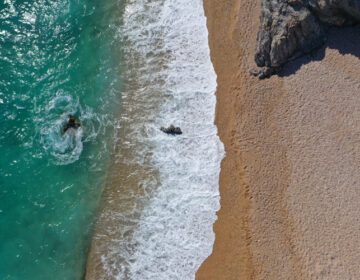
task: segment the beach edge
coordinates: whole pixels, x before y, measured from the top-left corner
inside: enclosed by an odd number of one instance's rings
[[[211,279],[255,279],[255,274],[250,247],[251,239],[251,234],[249,229],[250,201],[249,187],[246,182],[244,168],[245,168],[235,142],[235,138],[237,123],[237,116],[236,111],[238,99],[236,93],[236,85],[244,78],[238,75],[243,52],[233,39],[232,34],[237,24],[241,0],[232,1],[225,4],[220,1],[206,0],[203,1],[209,35],[209,40],[211,59],[217,74],[216,109],[215,124],[218,128],[218,134],[225,147],[226,155],[222,162],[219,183],[221,197],[220,201],[221,207],[217,214],[219,219],[214,223],[215,241],[212,253],[202,264],[196,275],[196,280]]]

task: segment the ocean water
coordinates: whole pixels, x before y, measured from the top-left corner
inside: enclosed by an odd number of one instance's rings
[[[215,212],[220,209],[219,182],[220,163],[224,155],[224,148],[217,135],[217,127],[214,125],[216,77],[210,58],[207,29],[202,0],[127,0],[124,7],[123,22],[118,32],[123,35],[124,70],[123,74],[122,109],[117,135],[116,150],[107,178],[102,204],[92,243],[87,270],[88,279],[135,280],[187,280],[194,279],[199,266],[211,253],[214,240],[213,224],[217,217]],[[181,127],[183,134],[179,136],[165,135],[159,128],[171,124]]]
[[[106,0],[102,1],[82,0],[6,0],[0,3],[0,153],[0,280],[84,279],[95,280],[122,279],[143,280],[194,279],[197,269],[211,252],[214,240],[213,225],[219,205],[218,179],[224,151],[214,124],[216,77],[210,58],[207,32],[202,0]],[[70,113],[81,121],[83,127],[65,134],[61,132]],[[180,126],[184,134],[176,137],[165,134],[158,129],[171,124]]]
[[[122,43],[117,31],[122,22],[123,2],[111,0],[96,1],[86,0],[5,0],[0,3],[0,211],[0,280],[82,279],[85,269],[85,264],[93,224],[106,176],[114,143],[115,129],[118,125],[117,116],[121,110]],[[72,114],[82,122],[82,128],[62,135],[61,131],[67,119],[68,114]]]

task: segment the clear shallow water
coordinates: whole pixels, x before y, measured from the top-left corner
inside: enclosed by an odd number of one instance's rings
[[[83,274],[85,261],[94,214],[99,200],[108,165],[108,161],[113,145],[114,128],[117,124],[114,116],[120,105],[121,44],[117,34],[117,28],[121,23],[122,2],[110,0],[98,2],[89,0],[35,1],[8,0],[0,2],[0,211],[0,279],[38,280],[43,279],[80,279]],[[64,135],[60,133],[69,113],[76,116],[83,123],[83,128]]]
[[[116,152],[107,180],[102,209],[95,233],[87,270],[90,280],[106,279],[157,280],[194,280],[196,271],[212,250],[214,235],[212,228],[219,205],[219,182],[220,163],[224,155],[224,148],[217,135],[217,129],[214,124],[215,106],[216,75],[210,60],[206,22],[201,0],[127,0],[125,5],[123,26],[118,30],[124,37],[124,89],[122,99],[123,105]],[[170,124],[179,125],[184,134],[175,137],[164,134],[159,128]]]
[[[0,157],[0,279],[67,279],[81,279],[84,274],[85,261],[93,222],[103,185],[106,178],[106,189],[102,201],[103,205],[93,243],[87,273],[96,266],[94,279],[193,279],[200,264],[210,254],[214,238],[212,227],[219,206],[218,179],[223,150],[214,125],[216,76],[211,65],[207,40],[207,33],[201,0],[147,0],[103,1],[82,0],[22,1],[8,0],[0,4]],[[80,119],[83,128],[65,135],[60,134],[69,113]],[[179,137],[170,137],[162,133],[158,128],[173,123],[180,126],[185,133]],[[116,152],[110,163],[110,153]]]

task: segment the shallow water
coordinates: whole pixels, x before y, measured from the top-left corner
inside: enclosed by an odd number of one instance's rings
[[[0,149],[1,153],[0,162],[0,279],[38,280],[43,279],[80,279],[84,271],[84,266],[93,220],[105,178],[110,154],[113,149],[114,129],[117,125],[115,113],[119,111],[121,79],[121,42],[117,35],[117,27],[121,25],[122,2],[109,0],[98,3],[89,0],[35,1],[5,0],[0,5]],[[82,122],[82,128],[62,135],[61,131],[67,119],[68,114],[72,114]]]
[[[224,151],[214,124],[216,77],[210,59],[205,18],[201,0],[107,0],[99,2],[88,0],[42,1],[7,0],[0,5],[0,150],[2,154],[0,161],[0,279],[38,280],[45,279],[80,279],[84,276],[86,259],[95,215],[99,217],[92,243],[86,274],[89,279],[193,279],[200,264],[211,252],[214,239],[212,228],[219,205],[218,178]],[[81,121],[82,127],[62,135],[62,129],[70,113]],[[158,127],[178,124],[184,132],[179,138],[165,135]]]
[[[223,146],[217,135],[217,129],[214,124],[216,77],[210,59],[206,21],[201,0],[156,0],[152,1],[140,0],[128,0],[125,5],[123,26],[118,31],[124,35],[124,77],[123,106],[117,138],[116,153],[108,176],[99,220],[97,224],[87,269],[88,279],[180,279],[193,279],[199,266],[211,252],[214,239],[212,226],[216,218],[216,212],[219,208],[219,195],[218,184],[220,165],[224,152]],[[183,135],[174,137],[165,134],[158,128],[171,124],[182,127]]]

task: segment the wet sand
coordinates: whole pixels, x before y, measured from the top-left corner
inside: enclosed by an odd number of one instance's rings
[[[212,59],[218,79],[216,121],[221,139],[225,145],[227,155],[223,161],[220,179],[221,209],[218,213],[219,218],[214,227],[216,238],[212,255],[204,262],[197,274],[198,280],[262,279],[360,279],[358,264],[360,260],[360,219],[357,214],[360,203],[360,63],[358,46],[360,42],[360,29],[356,27],[330,31],[327,44],[311,56],[306,56],[289,63],[280,77],[276,76],[261,81],[249,75],[249,70],[256,66],[253,59],[260,14],[260,1],[240,0],[204,0],[205,12],[208,20],[209,38]]]
[[[192,279],[201,263],[211,252],[214,239],[212,228],[219,205],[218,181],[221,161],[224,154],[223,146],[217,135],[217,129],[213,122],[216,100],[214,94],[216,87],[216,76],[209,57],[208,36],[202,1],[182,0],[158,1],[139,0],[125,2],[123,21],[118,34],[122,40],[123,67],[121,105],[119,112],[115,149],[106,180],[88,257],[85,280],[123,279],[142,280]],[[167,135],[160,130],[162,126],[167,127],[172,124],[181,127],[183,134],[176,136]]]

